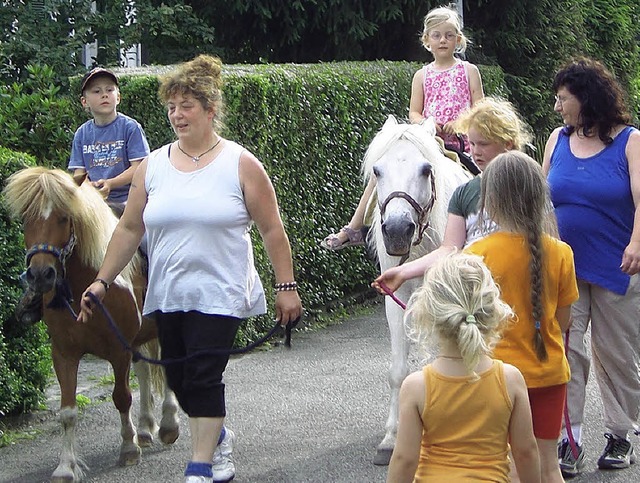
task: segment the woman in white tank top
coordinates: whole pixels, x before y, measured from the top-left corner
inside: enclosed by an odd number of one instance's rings
[[[276,317],[283,326],[301,316],[302,308],[294,277],[290,245],[279,212],[274,189],[264,168],[254,155],[234,142],[221,138],[217,133],[222,106],[221,93],[221,62],[217,58],[200,55],[163,78],[159,93],[167,106],[169,119],[178,139],[154,152],[141,163],[133,179],[126,209],[114,233],[97,279],[86,289],[102,300],[109,285],[133,256],[145,231],[148,239],[149,277],[144,313],[156,318],[163,359],[182,358],[194,352],[216,348],[231,348],[242,319],[267,312],[264,291],[253,261],[253,250],[249,233],[253,222],[257,225],[275,272]],[[235,435],[224,426],[225,404],[222,376],[229,357],[205,355],[167,366],[167,381],[190,420],[192,454],[184,472],[187,483],[230,481],[236,474],[231,456]],[[86,297],[82,300],[79,320],[86,321],[92,314],[90,300]]]

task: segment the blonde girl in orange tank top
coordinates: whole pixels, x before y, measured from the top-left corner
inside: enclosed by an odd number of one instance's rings
[[[387,483],[439,481],[443,482],[509,482],[510,449],[522,483],[541,483],[540,464],[524,377],[514,366],[492,359],[491,354],[504,326],[513,315],[511,308],[500,299],[500,292],[487,268],[479,256],[455,253],[440,260],[426,273],[423,286],[411,296],[406,318],[411,336],[424,351],[435,340],[438,344],[438,354],[434,361],[406,378],[401,388],[398,435],[388,472]]]

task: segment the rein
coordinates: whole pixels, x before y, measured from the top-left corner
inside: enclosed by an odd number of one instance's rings
[[[246,353],[261,345],[274,335],[278,330],[280,326],[279,322],[266,334],[259,339],[248,345],[242,348],[230,349],[209,349],[198,351],[186,356],[180,358],[166,359],[155,359],[147,357],[137,350],[133,348],[125,338],[107,309],[101,301],[91,292],[87,292],[87,295],[91,300],[101,311],[105,317],[110,327],[126,351],[131,353],[133,362],[143,361],[150,364],[166,366],[177,363],[183,363],[200,356],[207,355],[230,355]],[[285,346],[291,348],[291,335],[292,329],[296,326],[300,319],[300,317],[288,323],[285,329]],[[65,304],[76,320],[77,316],[68,301],[65,300]]]

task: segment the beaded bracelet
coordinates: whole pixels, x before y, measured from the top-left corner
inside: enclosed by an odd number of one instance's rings
[[[110,284],[103,279],[99,278],[97,278],[93,281],[96,282],[98,282],[102,284],[104,287],[106,292],[109,288]]]
[[[274,289],[276,292],[283,291],[293,291],[297,290],[297,282],[293,281],[292,282],[278,283],[274,285]]]

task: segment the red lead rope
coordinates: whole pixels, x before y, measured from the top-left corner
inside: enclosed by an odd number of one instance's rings
[[[565,428],[566,430],[570,448],[575,460],[577,461],[579,452],[573,433],[571,426],[569,415],[568,404],[568,391],[565,399],[564,410]],[[567,330],[565,334],[565,342],[564,346],[565,352],[565,357],[569,358],[568,357],[569,349],[569,330]]]
[[[379,282],[379,284],[380,288],[396,302],[403,310],[406,309],[406,304],[399,299],[391,290],[387,285],[382,282]]]

